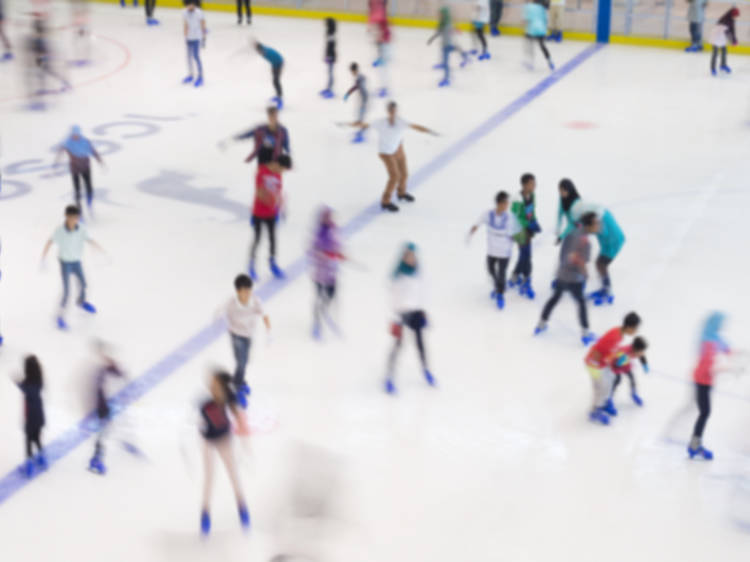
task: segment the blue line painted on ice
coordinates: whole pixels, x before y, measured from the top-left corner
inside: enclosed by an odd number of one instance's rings
[[[410,179],[409,188],[414,190],[462,154],[473,145],[528,105],[598,51],[602,46],[597,44],[588,47],[557,70],[453,144],[416,172]],[[129,384],[113,397],[113,411],[121,411],[144,395],[202,351],[225,332],[221,322],[217,321],[205,327]],[[46,450],[50,466],[70,452],[96,432],[97,422],[93,412],[47,445]],[[307,258],[303,256],[287,266],[285,279],[266,283],[259,287],[257,294],[266,302],[303,274],[307,268]],[[341,230],[343,239],[349,238],[361,230],[382,214],[379,201],[369,206],[351,219]],[[13,470],[0,480],[0,505],[33,480],[25,479],[18,470]]]

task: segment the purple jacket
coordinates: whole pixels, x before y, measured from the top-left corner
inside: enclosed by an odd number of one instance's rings
[[[331,225],[321,224],[318,228],[310,251],[310,255],[313,273],[312,272],[314,282],[327,286],[335,284],[338,268],[338,263],[342,257],[341,254],[341,245],[339,240],[338,231],[335,225]]]

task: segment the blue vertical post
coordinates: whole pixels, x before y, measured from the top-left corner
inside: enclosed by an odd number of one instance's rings
[[[612,0],[597,0],[597,19],[596,32],[597,42],[602,43],[608,43],[610,38],[611,16]]]

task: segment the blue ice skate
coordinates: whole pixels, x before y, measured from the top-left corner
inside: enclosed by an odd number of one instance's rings
[[[612,400],[611,399],[607,400],[607,401],[602,409],[604,412],[611,416],[617,416],[618,412],[614,405]]]
[[[378,57],[372,64],[373,67],[377,67],[382,66],[384,62],[382,58],[380,57]]]
[[[285,277],[284,271],[280,269],[276,263],[274,258],[270,258],[269,262],[269,266],[272,274],[276,279],[284,279]]]
[[[634,391],[631,395],[631,397],[633,401],[637,406],[641,407],[643,406],[643,402],[642,398],[636,393]]]
[[[460,65],[459,63],[460,68],[464,68],[469,62],[469,57],[464,53],[462,53],[462,59]]]
[[[20,470],[21,474],[27,478],[32,478],[34,475],[34,464],[31,459],[27,459],[21,466],[19,470]]]
[[[194,79],[192,75],[190,75],[183,79],[182,83],[185,84],[192,83]]]
[[[243,383],[238,387],[238,392],[247,396],[251,395],[251,389],[247,383]]]
[[[501,310],[504,309],[505,304],[504,295],[502,294],[497,294],[495,300],[497,308]]]
[[[258,277],[257,273],[255,269],[254,261],[251,261],[248,268],[248,275],[250,276],[253,281],[257,281]]]
[[[2,346],[3,342],[3,338],[0,334],[0,346]]]
[[[697,456],[705,460],[713,460],[714,456],[712,451],[706,449],[702,446],[698,446],[698,447],[694,449],[688,445],[688,453],[691,460]]]
[[[209,513],[206,511],[202,511],[201,514],[200,526],[201,528],[201,534],[205,537],[209,535],[211,527],[211,521]]]
[[[244,504],[239,504],[238,509],[239,516],[242,527],[244,531],[248,531],[250,528],[250,516],[249,512],[247,508]]]
[[[79,303],[79,306],[85,311],[91,314],[95,314],[97,311],[95,307],[90,303],[86,301],[82,301],[84,302]]]
[[[438,86],[439,88],[443,88],[448,86],[450,85],[450,81],[448,78],[444,78],[443,80],[439,82]]]
[[[69,327],[65,320],[62,316],[58,316],[56,320],[57,328],[64,331],[69,329]]]
[[[423,373],[426,381],[429,385],[435,387],[436,385],[436,381],[434,377],[428,369],[424,369]]]
[[[9,61],[13,59],[14,57],[14,55],[10,52],[6,52],[0,57],[0,61]]]
[[[312,336],[314,340],[320,341],[322,338],[321,326],[320,324],[316,322],[313,326],[312,332]]]
[[[236,400],[240,407],[247,410],[248,404],[247,396],[243,392],[239,392],[237,393],[236,394]]]
[[[438,63],[434,65],[433,66],[432,68],[436,70],[444,70],[446,67],[447,66],[443,63]]]
[[[382,98],[383,98],[387,97],[388,93],[388,90],[385,88],[381,88],[378,92],[378,96]]]
[[[603,288],[596,291],[589,293],[587,296],[588,299],[592,300],[595,306],[601,306],[605,304],[612,304],[614,300],[614,297],[607,289]]]
[[[717,76],[717,72],[715,68],[714,70],[712,67],[711,72],[711,73],[713,76]]]
[[[98,455],[91,458],[88,469],[90,471],[103,476],[106,472],[106,468],[101,459]]]
[[[522,283],[522,279],[521,276],[517,275],[513,275],[507,282],[508,288],[514,289],[512,288],[520,287]]]
[[[275,96],[271,98],[271,102],[275,104],[278,110],[282,110],[283,108],[283,99],[277,96]]]
[[[491,27],[490,30],[491,36],[496,37],[501,35],[501,31],[496,27]]]
[[[596,340],[596,335],[591,332],[586,332],[581,338],[582,344],[587,347],[591,344]]]
[[[540,322],[536,327],[534,330],[534,335],[536,336],[546,331],[548,328],[547,324],[544,322]]]
[[[394,395],[396,394],[396,388],[392,380],[388,378],[385,382],[384,386],[385,392],[389,394]]]
[[[483,53],[478,56],[478,60],[482,61],[487,60],[489,60],[491,57],[490,53],[486,52],[484,53]]]
[[[325,99],[330,99],[334,97],[335,97],[335,95],[331,89],[326,88],[319,93],[319,95]]]
[[[609,425],[610,420],[606,413],[600,409],[594,409],[589,415],[589,420],[594,423],[599,423],[603,425]]]
[[[48,467],[48,463],[46,457],[44,453],[40,453],[37,457],[36,460],[36,464],[39,470],[41,471],[45,471]]]
[[[160,25],[160,21],[154,18],[148,18],[147,21],[147,25],[150,26],[156,26]]]
[[[531,300],[535,299],[535,293],[531,285],[531,280],[527,279],[520,285],[519,290],[520,294]]]
[[[358,144],[366,141],[365,140],[364,132],[361,130],[355,133],[353,137],[351,142],[354,144]]]
[[[201,76],[199,76],[195,82],[194,85],[194,87],[201,87],[204,83],[203,77]]]
[[[720,68],[720,70],[728,74],[732,73],[731,72],[731,68],[730,67],[726,65],[722,65]]]
[[[550,72],[555,70],[555,66],[551,59],[550,61],[549,59],[548,64]]]

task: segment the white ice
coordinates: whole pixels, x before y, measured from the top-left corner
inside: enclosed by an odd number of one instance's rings
[[[206,543],[198,539],[201,479],[197,440],[188,421],[209,364],[232,364],[227,338],[219,338],[121,415],[119,425],[130,433],[148,460],[134,458],[110,442],[105,478],[85,471],[94,443],[87,441],[0,505],[0,558],[4,561],[40,560],[115,561],[269,560],[279,547],[275,520],[287,469],[285,451],[295,440],[321,446],[342,460],[341,513],[327,544],[328,560],[429,562],[578,560],[747,561],[750,541],[736,523],[748,514],[750,380],[729,374],[719,380],[705,439],[717,456],[712,463],[688,462],[685,449],[694,415],[689,386],[700,322],[711,308],[729,312],[728,338],[739,348],[748,346],[747,248],[750,61],[732,55],[732,77],[711,78],[707,56],[608,45],[418,187],[416,203],[375,221],[346,242],[346,251],[367,269],[343,269],[338,306],[345,338],[311,341],[312,287],[305,275],[268,301],[274,339],[259,338],[251,353],[253,451],[237,451],[254,524],[249,538],[241,534],[228,481],[219,469],[213,502],[214,534]],[[80,386],[94,335],[112,341],[130,376],[137,377],[211,321],[215,308],[232,293],[231,279],[245,267],[250,231],[242,214],[148,194],[138,186],[163,174],[181,175],[195,189],[216,190],[241,209],[251,198],[254,167],[243,163],[249,143],[219,151],[218,140],[260,122],[271,91],[269,68],[246,48],[251,34],[285,55],[283,122],[290,130],[295,169],[285,179],[290,214],[279,235],[280,264],[287,265],[303,254],[313,216],[321,202],[333,206],[342,225],[378,198],[386,177],[372,138],[364,145],[350,145],[351,132],[334,125],[352,118],[355,99],[343,104],[340,95],[351,82],[346,66],[355,59],[375,84],[374,51],[363,25],[341,25],[334,101],[316,95],[325,86],[322,22],[257,17],[251,30],[236,27],[233,13],[207,13],[210,32],[204,59],[206,85],[199,90],[180,84],[186,70],[179,12],[161,8],[159,28],[145,28],[141,9],[98,6],[93,9],[93,65],[68,71],[75,89],[55,97],[46,113],[24,110],[20,60],[0,66],[0,127],[2,151],[0,320],[5,343],[0,352],[0,476],[15,470],[23,458],[20,394],[11,383],[25,353],[37,353],[46,370],[47,443],[84,417]],[[573,303],[565,299],[556,310],[546,336],[531,337],[558,258],[553,236],[559,180],[570,176],[585,198],[608,206],[626,231],[627,243],[611,269],[617,299],[611,308],[589,310],[593,329],[602,334],[633,308],[643,316],[652,374],[636,373],[645,407],[631,405],[625,384],[618,393],[619,414],[611,427],[591,426],[585,417],[591,394]],[[437,46],[425,47],[429,30],[395,29],[394,94],[405,118],[440,131],[438,138],[409,133],[405,143],[412,173],[548,76],[538,53],[535,72],[522,69],[520,38],[491,39],[492,60],[456,71],[450,89],[437,89]],[[40,272],[40,252],[71,196],[70,177],[42,171],[12,174],[22,160],[52,163],[52,148],[75,123],[93,139],[114,141],[121,150],[105,156],[106,170],[94,165],[97,216],[89,228],[108,253],[84,258],[96,317],[70,314],[71,333],[59,333],[52,324],[61,286],[53,258]],[[510,294],[504,312],[491,306],[482,234],[466,245],[466,232],[500,188],[516,193],[522,172],[536,173],[542,229],[534,250],[535,302]],[[411,344],[404,350],[399,367],[397,398],[380,391],[388,347],[387,275],[404,240],[418,242],[430,289],[428,351],[439,388],[425,386]],[[145,120],[126,115],[179,117],[155,122],[158,133],[127,139],[141,128],[94,129],[108,123]],[[559,68],[588,45],[568,42],[549,46]],[[16,2],[9,27],[16,45],[23,39]],[[70,28],[54,33],[59,52],[70,51]],[[369,117],[384,115],[383,101],[376,101]],[[20,181],[32,191],[11,199],[18,185]],[[68,9],[59,8],[56,23],[66,25]]]

